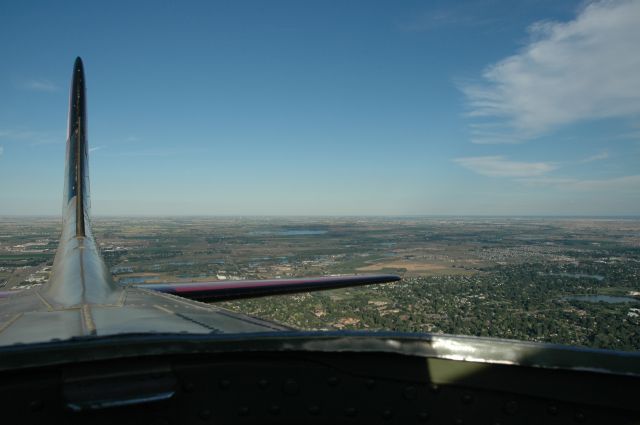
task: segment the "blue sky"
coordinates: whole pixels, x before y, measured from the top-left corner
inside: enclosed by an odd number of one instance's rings
[[[179,215],[442,215],[638,215],[640,211],[640,70],[640,2],[488,1],[468,2],[320,1],[156,2],[2,2],[0,10],[0,215],[60,213],[69,82],[75,56],[82,56],[87,74],[92,205],[94,214]]]

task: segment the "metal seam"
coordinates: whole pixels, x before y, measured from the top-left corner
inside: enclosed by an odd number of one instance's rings
[[[155,304],[152,306],[162,311],[169,314],[175,315],[176,313],[173,311],[162,306]]]
[[[15,315],[9,320],[0,327],[0,333],[1,333],[8,328],[23,315],[23,313],[19,313]]]
[[[86,335],[96,335],[97,333],[96,327],[92,316],[89,304],[83,304],[81,308],[81,314],[82,318],[83,330]]]
[[[36,294],[42,303],[47,307],[48,311],[53,311],[54,309],[52,305],[48,302],[45,299],[39,292],[40,291],[35,291]]]

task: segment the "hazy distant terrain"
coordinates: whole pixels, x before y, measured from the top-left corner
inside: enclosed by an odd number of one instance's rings
[[[357,273],[398,273],[405,278],[399,283],[352,289],[224,303],[226,307],[308,329],[383,329],[493,336],[629,350],[640,350],[640,219],[522,218],[215,218],[100,218],[94,221],[94,232],[115,279],[124,284],[165,281],[219,280]],[[61,229],[59,219],[30,219],[0,218],[0,290],[25,288],[45,283]]]

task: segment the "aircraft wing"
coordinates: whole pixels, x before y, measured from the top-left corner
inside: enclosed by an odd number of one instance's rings
[[[237,299],[315,291],[398,281],[401,277],[394,275],[356,275],[354,276],[336,276],[307,278],[256,280],[219,281],[184,283],[159,283],[134,285],[139,287],[191,299],[202,301],[225,301]]]

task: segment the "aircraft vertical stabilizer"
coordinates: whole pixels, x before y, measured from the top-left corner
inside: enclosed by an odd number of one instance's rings
[[[89,212],[90,205],[89,188],[86,95],[86,84],[82,60],[78,56],[74,65],[69,104],[68,126],[63,205],[63,229],[60,244],[57,250],[51,277],[45,293],[50,303],[67,306],[85,304],[102,304],[111,302],[116,298],[121,290],[113,281],[101,257],[91,232]]]

